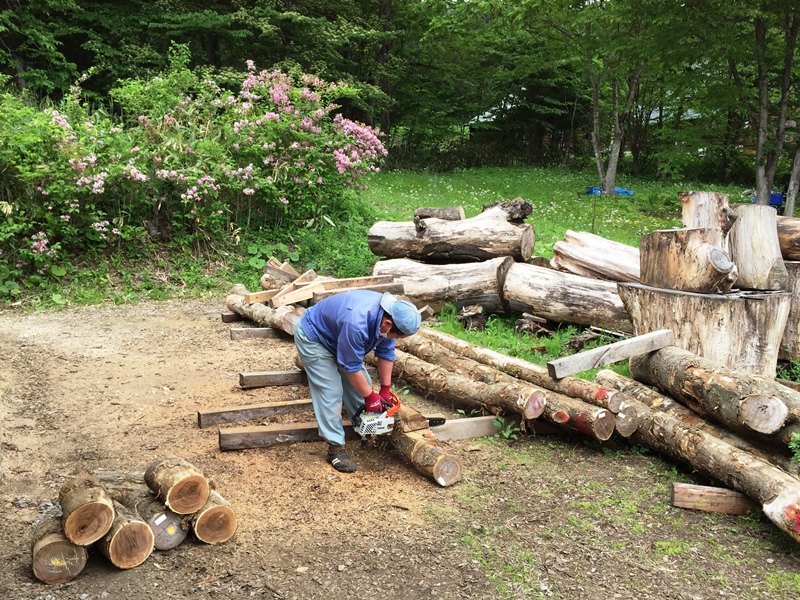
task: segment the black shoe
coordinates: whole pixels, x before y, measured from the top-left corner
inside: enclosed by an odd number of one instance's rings
[[[356,464],[349,455],[343,446],[337,446],[329,445],[327,456],[327,460],[337,471],[345,473],[351,473],[357,470]]]

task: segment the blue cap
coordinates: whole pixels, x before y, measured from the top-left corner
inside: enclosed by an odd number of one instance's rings
[[[403,300],[398,300],[391,294],[387,292],[383,294],[380,303],[381,307],[388,313],[397,329],[404,335],[411,335],[417,332],[421,325],[421,317],[419,311],[411,302]]]

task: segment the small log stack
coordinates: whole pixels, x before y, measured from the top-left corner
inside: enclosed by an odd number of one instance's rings
[[[563,241],[556,242],[553,247],[553,256],[549,265],[554,269],[592,278],[619,281],[638,282],[640,278],[640,264],[639,249],[586,232],[577,232],[567,229]]]

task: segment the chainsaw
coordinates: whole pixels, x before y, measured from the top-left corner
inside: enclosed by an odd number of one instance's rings
[[[392,431],[395,421],[395,415],[400,408],[400,402],[397,396],[391,391],[390,396],[388,400],[382,400],[382,412],[366,412],[366,406],[361,406],[354,416],[352,422],[353,430],[364,439],[368,436],[374,436],[386,434]]]

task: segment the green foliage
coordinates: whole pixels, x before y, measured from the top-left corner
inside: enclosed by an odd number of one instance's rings
[[[800,463],[800,434],[795,432],[792,436],[788,446],[792,454],[792,461]],[[798,471],[800,471],[800,467],[798,467]]]
[[[497,416],[493,421],[494,425],[498,428],[498,432],[493,437],[507,441],[514,441],[519,439],[522,433],[518,423],[513,420],[505,418],[501,416]]]

